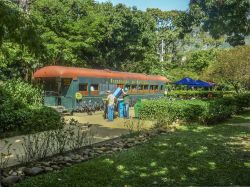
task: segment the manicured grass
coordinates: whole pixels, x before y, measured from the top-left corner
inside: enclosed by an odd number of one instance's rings
[[[208,185],[250,185],[250,139],[250,129],[231,125],[219,125],[214,127],[191,126],[185,126],[181,127],[175,132],[159,136],[153,139],[148,143],[111,156],[105,156],[77,165],[67,168],[59,173],[50,173],[27,179],[16,186],[42,186],[51,186],[55,187],[70,186],[148,186],[165,186]]]

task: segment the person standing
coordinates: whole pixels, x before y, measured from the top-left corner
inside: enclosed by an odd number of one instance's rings
[[[109,121],[113,121],[114,119],[114,111],[115,97],[109,90],[108,92],[109,94],[107,98],[108,112],[108,119]]]
[[[110,91],[107,91],[105,95],[102,100],[103,101],[104,109],[104,119],[107,119],[108,115],[108,102],[107,98],[110,93]]]
[[[126,88],[125,88],[123,93],[124,107],[124,116],[125,118],[129,118],[129,109],[130,97],[128,93],[128,89]]]

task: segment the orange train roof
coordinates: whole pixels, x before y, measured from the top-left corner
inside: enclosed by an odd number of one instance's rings
[[[72,67],[56,66],[46,66],[36,71],[33,76],[35,78],[57,77],[61,77],[77,79],[77,77],[85,77],[106,78],[110,78],[127,80],[131,80],[160,81],[166,83],[166,82],[170,82],[168,79],[162,76],[153,75],[149,75],[137,73],[122,72],[107,70],[108,69],[102,70],[93,69],[81,68]]]

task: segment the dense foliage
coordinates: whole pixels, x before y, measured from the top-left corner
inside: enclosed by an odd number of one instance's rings
[[[200,77],[202,73],[215,59],[217,48],[225,46],[225,38],[221,30],[214,30],[221,20],[229,24],[221,29],[228,31],[228,37],[232,36],[232,32],[245,38],[247,34],[249,20],[243,15],[249,5],[245,0],[237,1],[233,0],[222,4],[210,3],[203,3],[206,1],[191,1],[189,11],[163,11],[159,9],[148,9],[142,12],[134,7],[130,8],[120,4],[114,6],[110,3],[98,3],[93,0],[61,0],[18,1],[2,0],[0,6],[0,79],[21,78],[29,80],[34,70],[45,65],[60,65],[109,69],[165,75],[172,80],[176,80],[185,76]],[[214,32],[207,32],[211,29],[205,29],[201,26],[210,25]],[[230,10],[237,16],[230,17]],[[214,10],[216,15],[210,16]],[[218,37],[214,37],[214,33],[218,33]],[[225,11],[219,12],[220,7]],[[217,14],[219,19],[215,19]],[[240,9],[231,9],[237,7]],[[241,23],[239,27],[237,22]]]
[[[0,132],[2,137],[7,133],[12,132],[20,133],[24,134],[59,128],[62,127],[61,118],[60,114],[53,109],[46,107],[41,105],[41,93],[39,89],[32,87],[32,85],[23,82],[19,80],[13,80],[3,83],[5,84],[0,84]]]
[[[4,89],[12,98],[13,102],[18,102],[23,106],[36,105],[41,105],[42,103],[42,96],[41,91],[40,89],[35,87],[32,85],[22,81],[19,79],[17,80],[9,80],[2,84],[2,87],[4,87]]]
[[[218,51],[214,49],[210,49],[212,50],[207,50],[195,51],[189,54],[188,54],[186,62],[187,69],[188,68],[192,71],[197,72],[195,73],[199,74],[205,70],[210,64],[216,61],[216,58]]]
[[[189,91],[181,90],[175,90],[168,92],[166,96],[170,98],[179,98],[183,99],[200,98],[200,99],[205,98],[220,98],[224,96],[222,95],[227,95],[231,93],[231,92],[214,91],[199,91],[187,90]]]
[[[1,137],[10,135],[15,134],[13,135],[20,134],[28,134],[32,133],[61,128],[63,127],[63,123],[61,121],[61,116],[58,112],[53,109],[43,106],[39,106],[41,107],[32,107],[22,108],[14,110],[10,110],[6,109],[1,111],[0,118],[1,122],[0,123],[0,129]]]
[[[27,12],[23,11],[16,5],[7,0],[2,2],[3,7],[8,7],[8,11],[16,13],[12,16],[9,12],[4,12],[3,27],[6,32],[0,34],[2,38],[0,48],[0,55],[1,79],[5,79],[15,77],[20,77],[29,79],[32,71],[37,68],[46,65],[61,65],[100,68],[108,68],[118,70],[143,72],[152,73],[151,63],[157,62],[158,55],[156,49],[156,28],[155,19],[149,13],[138,10],[134,8],[129,8],[123,5],[114,6],[110,3],[99,4],[92,0],[49,1],[51,0],[32,1]],[[22,40],[12,40],[10,29],[12,28],[17,31],[14,35]],[[29,42],[36,42],[32,49],[39,49],[38,54],[31,50]],[[22,27],[30,28],[30,32],[21,32]],[[24,38],[21,33],[29,33],[29,37]],[[27,42],[23,42],[26,38]]]
[[[21,9],[15,4],[8,0],[1,0],[0,3],[0,48],[4,42],[8,42],[10,41],[17,44],[29,47],[29,51],[30,50],[34,52],[38,52],[35,50],[38,50],[40,46],[39,45],[40,43],[38,35],[37,35],[33,19],[32,19]]]
[[[195,79],[202,79],[232,86],[238,92],[250,88],[249,82],[250,62],[249,56],[250,50],[247,46],[228,49],[233,46],[245,44],[245,38],[250,34],[249,9],[250,5],[249,0],[206,1],[202,0],[191,0],[189,9],[185,11],[163,11],[159,9],[149,9],[145,11],[141,11],[134,7],[127,7],[121,4],[115,5],[108,3],[98,3],[93,0],[32,0],[22,1],[0,0],[0,80],[5,81],[14,78],[24,79],[30,82],[32,73],[38,68],[48,65],[59,65],[108,69],[164,75],[173,81],[189,76]],[[23,131],[51,129],[56,125],[60,126],[59,115],[51,109],[41,106],[41,92],[32,86],[20,81],[8,81],[0,86],[1,132],[16,129]],[[184,106],[183,111],[190,111],[184,107],[193,107],[193,115],[201,109],[204,115],[213,115],[222,113],[226,116],[230,115],[228,107],[217,106],[215,101],[193,101],[197,104],[182,101],[186,103],[181,105],[181,101],[177,101],[172,107]],[[202,122],[211,123],[205,116]],[[203,97],[205,92],[194,96]],[[33,129],[27,129],[28,123]],[[222,96],[218,93],[214,93],[217,97]],[[212,111],[212,107],[220,111]],[[53,125],[50,121],[54,121]]]
[[[243,45],[245,44],[245,37],[250,34],[250,18],[249,20],[250,12],[249,14],[250,6],[250,0],[230,0],[222,1],[224,0],[219,1],[209,0],[190,0],[190,14],[194,16],[198,22],[197,24],[202,24],[204,30],[211,32],[210,33],[213,37],[218,38],[222,35],[227,35],[227,40],[232,46]]]
[[[243,89],[249,89],[250,87],[250,55],[249,57],[250,51],[250,46],[240,46],[242,47],[237,47],[232,49],[221,51],[217,56],[217,60],[210,64],[209,68],[207,69],[205,74],[211,80],[224,84],[228,84],[234,87],[235,91],[238,92],[242,90]]]
[[[250,97],[249,93],[241,96],[220,98],[211,100],[196,100],[198,99],[190,100],[171,100],[167,99],[153,100],[148,100],[143,102],[140,111],[140,117],[143,119],[154,119],[159,122],[163,122],[169,124],[170,124],[179,120],[180,121],[187,123],[191,122],[195,122],[203,124],[210,124],[217,123],[226,119],[230,117],[231,115],[243,110],[244,107],[250,107]]]

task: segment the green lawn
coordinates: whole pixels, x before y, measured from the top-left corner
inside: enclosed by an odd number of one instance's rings
[[[248,111],[245,111],[240,114],[236,116],[235,116],[227,121],[227,123],[250,123],[250,110],[246,110]]]
[[[58,173],[50,173],[27,179],[16,186],[42,186],[40,187],[49,186],[57,187],[70,186],[113,186],[117,187],[132,186],[163,186],[210,185],[221,185],[225,186],[232,185],[250,185],[250,128],[224,124],[210,127],[194,126],[186,126],[180,127],[177,131],[156,137],[148,143],[111,156],[105,156],[80,164],[70,167]]]

